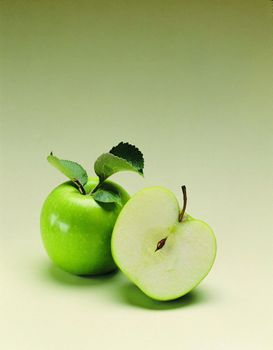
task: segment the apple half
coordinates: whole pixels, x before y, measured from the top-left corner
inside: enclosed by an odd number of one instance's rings
[[[212,230],[205,222],[195,219],[185,213],[187,198],[185,185],[182,187],[184,202],[182,211],[174,194],[170,191],[162,187],[156,187],[146,188],[138,192],[126,203],[117,220],[112,234],[111,247],[114,260],[123,273],[147,295],[156,300],[171,300],[183,296],[199,284],[209,272],[214,262],[216,254],[216,239]]]

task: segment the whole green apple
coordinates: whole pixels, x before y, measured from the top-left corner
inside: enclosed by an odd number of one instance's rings
[[[96,201],[92,196],[80,193],[77,187],[72,181],[65,182],[57,187],[49,194],[42,207],[40,221],[41,233],[45,249],[54,263],[64,270],[71,273],[79,275],[101,274],[113,271],[116,267],[111,254],[111,236],[114,225],[123,205],[128,201],[129,197],[128,193],[120,186],[113,182],[107,180],[103,182],[100,188],[106,191],[117,194],[120,199],[120,203],[112,202],[105,203]],[[86,184],[83,186],[85,193],[90,193],[99,183],[99,178],[89,178]]]
[[[51,152],[47,159],[49,163],[71,180],[60,185],[51,192],[45,201],[41,211],[40,222],[41,234],[46,251],[54,263],[67,272],[79,275],[104,274],[116,268],[111,252],[111,236],[115,222],[122,208],[129,198],[128,193],[117,184],[108,180],[110,176],[121,171],[133,171],[143,176],[144,162],[143,155],[137,147],[128,143],[120,142],[119,144],[111,148],[109,152],[104,153],[97,158],[94,164],[94,171],[97,178],[89,178],[87,172],[80,164],[73,161],[58,158]]]

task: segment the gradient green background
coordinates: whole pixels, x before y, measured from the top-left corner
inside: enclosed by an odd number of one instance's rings
[[[0,348],[6,350],[93,349],[133,349],[242,350],[272,349],[272,296],[272,225],[273,173],[272,169],[273,129],[273,3],[265,0],[195,1],[96,1],[78,0],[30,1],[1,0],[0,4],[1,14],[1,142],[0,324]],[[39,230],[39,213],[43,201],[50,190],[65,179],[47,163],[45,157],[52,150],[61,157],[79,161],[92,173],[92,164],[96,157],[121,140],[135,143],[145,154],[145,179],[129,173],[119,174],[112,177],[132,193],[143,187],[160,184],[173,190],[180,199],[180,184],[187,184],[189,198],[188,213],[210,223],[218,237],[218,257],[210,274],[193,294],[175,302],[164,304],[147,299],[119,273],[106,278],[82,279],[65,274],[50,264],[42,246]]]

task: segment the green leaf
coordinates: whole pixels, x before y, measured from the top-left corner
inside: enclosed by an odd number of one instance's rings
[[[96,201],[106,203],[116,203],[121,206],[122,206],[122,202],[120,196],[112,191],[103,189],[99,189],[91,195],[93,196],[93,197]]]
[[[142,153],[134,146],[127,143],[121,142],[107,153],[102,154],[96,161],[94,165],[94,169],[100,180],[101,183],[107,178],[115,173],[122,171],[131,171],[139,173],[141,175],[143,175],[144,161]]]
[[[133,145],[132,145],[127,142],[126,143],[120,142],[118,145],[113,147],[109,152],[110,153],[115,155],[116,156],[125,160],[141,173],[143,174],[144,162],[143,154],[142,153],[138,148]]]
[[[88,180],[88,176],[85,170],[82,166],[75,162],[67,160],[63,160],[58,158],[52,154],[52,151],[51,153],[47,158],[48,162],[60,171],[70,179],[75,182],[79,182],[83,187],[87,182]]]

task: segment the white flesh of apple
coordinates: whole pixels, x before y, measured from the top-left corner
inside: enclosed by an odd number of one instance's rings
[[[216,251],[216,241],[212,230],[206,223],[192,218],[185,213],[182,223],[178,221],[180,209],[176,198],[173,193],[163,187],[151,187],[140,191],[127,202],[119,216],[115,225],[112,237],[112,251],[115,262],[128,278],[133,282],[147,295],[157,300],[170,300],[180,297],[194,288],[209,272],[215,259]],[[161,249],[156,251],[157,243],[167,237],[165,244]]]

